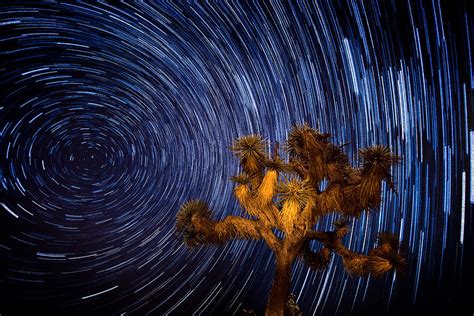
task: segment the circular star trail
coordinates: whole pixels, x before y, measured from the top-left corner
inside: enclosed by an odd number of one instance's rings
[[[355,165],[357,149],[376,144],[388,144],[404,161],[393,169],[396,193],[385,186],[381,211],[354,220],[345,242],[354,251],[366,253],[375,245],[378,231],[389,231],[400,237],[408,251],[408,268],[404,276],[390,274],[381,279],[350,277],[337,257],[326,271],[312,272],[300,263],[294,265],[292,291],[305,314],[321,314],[398,311],[429,303],[435,296],[440,306],[459,302],[471,273],[465,267],[472,263],[472,204],[474,200],[472,161],[473,132],[469,114],[474,84],[472,72],[473,14],[460,2],[452,7],[436,2],[320,1],[309,4],[252,3],[128,5],[48,3],[1,5],[0,10],[0,222],[1,287],[3,294],[0,312],[21,313],[28,307],[40,310],[105,314],[235,314],[245,308],[263,312],[274,269],[274,258],[262,242],[239,241],[192,250],[186,249],[174,234],[175,215],[184,201],[197,198],[209,202],[217,218],[240,213],[229,177],[238,172],[238,165],[228,149],[235,137],[258,132],[271,142],[284,141],[291,126],[305,122],[332,135],[334,143],[351,143],[345,147]],[[331,215],[318,224],[320,229],[330,229]]]

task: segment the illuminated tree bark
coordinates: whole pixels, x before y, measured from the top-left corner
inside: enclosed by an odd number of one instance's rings
[[[275,255],[276,263],[274,278],[267,302],[265,315],[284,315],[291,288],[291,269],[295,260],[300,259],[312,269],[324,269],[330,263],[333,253],[342,257],[345,269],[351,274],[361,276],[367,275],[380,276],[394,269],[402,269],[405,264],[404,255],[397,238],[389,233],[382,233],[379,237],[379,245],[367,255],[357,254],[345,247],[341,241],[348,232],[348,223],[351,218],[358,218],[362,212],[376,210],[381,204],[382,181],[387,181],[393,189],[390,168],[400,160],[386,146],[373,146],[359,151],[361,162],[360,167],[353,167],[349,164],[347,155],[342,151],[342,146],[337,146],[328,141],[330,135],[321,133],[307,125],[293,127],[285,144],[288,160],[280,159],[278,142],[275,146],[272,156],[266,154],[265,141],[260,135],[251,135],[238,138],[231,148],[240,161],[242,173],[231,178],[236,184],[234,195],[249,217],[229,216],[219,221],[212,219],[211,212],[205,202],[192,200],[183,205],[177,215],[176,229],[180,233],[184,243],[190,247],[208,244],[218,244],[234,239],[264,240]],[[316,231],[315,227],[321,217],[334,212],[340,213],[340,219],[334,223],[334,231]],[[316,253],[311,248],[311,241],[320,242],[324,247]],[[323,191],[319,186],[323,180],[328,183]],[[276,237],[275,230],[283,232],[283,238]]]

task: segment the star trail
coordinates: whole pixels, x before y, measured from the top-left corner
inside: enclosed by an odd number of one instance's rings
[[[345,242],[351,250],[365,254],[376,245],[378,232],[389,231],[400,237],[408,251],[406,275],[389,274],[381,279],[352,277],[346,273],[337,257],[325,271],[313,272],[299,262],[294,265],[292,291],[305,315],[327,315],[369,312],[380,314],[413,309],[430,304],[464,307],[473,313],[472,290],[467,287],[473,262],[474,130],[472,115],[474,86],[473,61],[474,22],[466,1],[448,4],[437,1],[348,1],[282,2],[199,4],[172,3],[146,4],[30,3],[0,4],[0,223],[1,313],[19,314],[27,310],[104,314],[167,315],[208,315],[237,314],[245,308],[262,313],[273,274],[274,258],[262,242],[234,241],[225,245],[188,250],[175,235],[175,217],[180,205],[190,199],[207,200],[218,218],[240,213],[229,177],[238,173],[238,164],[228,148],[236,137],[258,132],[270,142],[284,141],[291,126],[305,122],[333,136],[331,140],[344,146],[353,163],[357,164],[357,149],[376,144],[389,145],[404,161],[393,169],[395,192],[384,186],[381,211],[353,221]],[[320,229],[331,230],[333,215],[318,223]]]

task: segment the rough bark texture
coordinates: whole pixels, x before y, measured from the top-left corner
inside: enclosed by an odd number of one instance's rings
[[[300,259],[312,269],[324,269],[329,264],[333,253],[341,256],[346,270],[349,274],[379,276],[393,269],[402,269],[405,263],[402,250],[397,238],[389,233],[381,233],[378,247],[370,251],[368,256],[355,253],[344,246],[342,240],[349,230],[348,225],[350,218],[358,218],[363,211],[374,211],[380,206],[382,181],[387,181],[392,189],[391,166],[399,160],[386,146],[374,146],[359,151],[361,160],[360,167],[352,167],[346,154],[342,151],[342,147],[328,142],[330,134],[323,134],[307,125],[293,127],[285,144],[289,162],[280,159],[278,142],[271,158],[267,153],[265,140],[260,135],[251,135],[238,138],[231,148],[239,160],[243,173],[231,178],[237,184],[234,190],[235,197],[250,218],[229,216],[219,221],[212,219],[210,209],[204,202],[192,200],[183,205],[177,215],[176,227],[184,242],[191,247],[201,245],[222,243],[232,239],[263,239],[276,256],[276,267],[266,309],[266,315],[284,315],[291,289],[291,267],[296,259]],[[340,219],[334,223],[334,231],[315,231],[315,226],[320,218],[332,212],[340,213]],[[320,242],[323,247],[319,252],[312,252],[310,241]],[[323,180],[327,182],[326,190],[321,190],[320,185]],[[277,229],[284,234],[283,239],[273,232]]]
[[[269,295],[266,308],[265,315],[278,316],[284,316],[285,307],[288,297],[290,293],[291,281],[291,271],[292,263],[286,258],[277,258],[276,262],[276,266],[273,283],[269,293]]]

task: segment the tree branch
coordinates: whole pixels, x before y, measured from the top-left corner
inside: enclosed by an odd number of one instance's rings
[[[371,174],[361,176],[358,183],[349,183],[343,184],[339,183],[329,185],[328,188],[317,196],[317,206],[314,210],[316,216],[319,216],[327,214],[331,212],[339,212],[345,215],[356,217],[359,217],[364,210],[374,209],[379,207],[381,202],[381,187],[383,179],[379,176],[371,173]]]
[[[261,231],[262,236],[271,250],[276,253],[281,249],[282,245],[282,244],[281,240],[276,237],[276,236],[273,232],[270,226],[265,226],[261,229],[260,233]]]
[[[264,226],[260,221],[248,219],[236,216],[228,216],[221,221],[217,221],[211,218],[211,212],[207,204],[201,201],[195,200],[191,200],[184,204],[179,211],[176,217],[176,229],[183,239],[186,244],[191,247],[203,244],[216,244],[224,242],[231,239],[253,239],[258,240],[263,238],[262,233]],[[270,239],[264,231],[265,239]]]
[[[225,242],[232,239],[251,239],[258,240],[262,238],[261,229],[261,224],[257,221],[243,218],[236,216],[228,216],[219,222],[211,219],[199,217],[193,217],[192,220],[193,231],[195,236],[193,239],[199,244],[217,244]]]
[[[341,240],[347,232],[347,226],[341,225],[332,232],[320,232],[314,231],[308,232],[307,236],[308,240],[317,240],[323,243],[328,250],[332,250],[342,257],[345,269],[352,275],[364,276],[370,273],[376,277],[381,276],[391,270],[403,271],[405,266],[404,251],[399,245],[398,239],[391,234],[383,233],[380,236],[380,245],[369,252],[369,255],[364,255],[358,254],[350,250],[343,245]]]
[[[259,221],[247,219],[235,216],[227,216],[223,221],[216,221],[203,218],[193,218],[192,221],[196,232],[199,237],[199,244],[217,244],[225,242],[232,239],[248,239],[259,240],[263,238],[271,250],[275,252],[281,247],[281,242],[274,234],[270,226],[266,226]]]
[[[275,194],[275,190],[277,179],[276,171],[269,170],[267,173],[259,188],[257,197],[254,196],[250,190],[249,186],[246,184],[238,184],[234,190],[236,198],[248,214],[261,220],[266,225],[279,228],[278,219],[278,210],[274,207],[272,199]]]
[[[328,248],[323,248],[318,252],[313,252],[311,249],[309,240],[307,240],[303,246],[300,252],[300,258],[310,269],[314,270],[318,270],[325,269],[331,261],[331,250]]]

